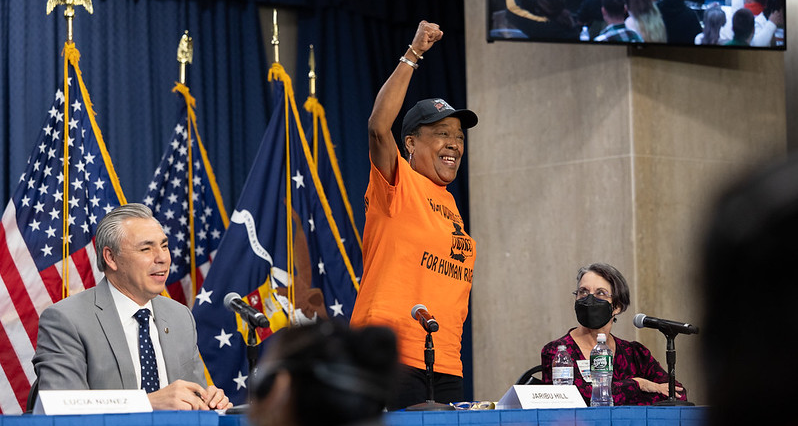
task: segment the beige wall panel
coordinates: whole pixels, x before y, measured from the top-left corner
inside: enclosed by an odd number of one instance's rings
[[[756,162],[782,152],[786,136],[785,117],[785,86],[782,74],[784,59],[782,52],[725,51],[727,50],[650,47],[634,52],[631,58],[632,110],[634,153],[638,156],[662,156],[696,160],[725,161],[735,163]]]
[[[479,256],[472,298],[472,315],[474,327],[475,382],[480,383],[475,392],[476,399],[498,399],[524,370],[540,363],[540,350],[545,343],[561,336],[576,323],[573,307],[576,271],[581,265],[597,261],[607,261],[629,272],[633,268],[631,227],[631,165],[628,156],[609,159],[576,162],[549,167],[534,167],[519,171],[500,171],[472,176],[471,195],[479,201],[471,205],[471,221],[482,225],[472,234],[477,241]],[[623,315],[614,331],[621,337],[633,338],[631,316]],[[563,197],[562,188],[570,188],[569,196]]]
[[[781,52],[764,52],[653,48],[631,58],[633,137],[635,158],[635,199],[637,299],[641,311],[649,315],[701,324],[702,316],[699,267],[701,237],[706,210],[728,180],[766,159],[784,153],[786,140],[784,82],[779,77],[784,62]],[[690,390],[691,398],[700,403],[706,394],[701,378],[700,336],[685,336],[677,339],[677,376]],[[666,341],[660,332],[641,331],[638,338],[664,364]]]

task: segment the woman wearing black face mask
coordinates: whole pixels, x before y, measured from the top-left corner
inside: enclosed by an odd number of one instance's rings
[[[563,337],[547,344],[541,351],[542,374],[544,383],[552,383],[551,367],[559,345],[565,345],[569,354],[575,363],[574,383],[589,406],[592,389],[591,383],[585,376],[589,376],[589,358],[590,352],[597,342],[597,334],[602,333],[607,336],[607,343],[614,355],[612,389],[614,405],[648,405],[668,398],[668,374],[654,358],[648,349],[639,342],[623,340],[611,334],[612,325],[617,321],[617,316],[626,310],[630,302],[629,287],[623,275],[611,265],[596,262],[580,269],[577,275],[577,288],[573,293],[575,298],[574,307],[579,326],[571,329]],[[677,383],[676,390],[678,399],[686,400],[686,394],[681,384]]]

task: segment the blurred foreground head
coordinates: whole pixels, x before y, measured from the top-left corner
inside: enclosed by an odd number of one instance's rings
[[[251,424],[261,426],[274,425],[296,426],[378,424],[390,393],[397,363],[396,338],[390,329],[381,327],[370,327],[350,329],[346,325],[330,321],[304,326],[288,328],[276,333],[254,375],[253,386],[254,395],[249,414]]]
[[[764,167],[732,185],[718,201],[710,217],[704,245],[704,291],[705,325],[702,329],[703,354],[711,412],[711,425],[759,424],[775,425],[796,422],[789,414],[794,388],[790,365],[797,307],[792,295],[796,285],[796,265],[798,261],[798,157]]]

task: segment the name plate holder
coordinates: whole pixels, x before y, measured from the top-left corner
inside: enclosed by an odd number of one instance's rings
[[[115,413],[128,413],[151,412],[153,411],[145,390],[40,390],[32,414],[57,415],[98,414]]]
[[[584,400],[575,385],[512,385],[497,404],[497,409],[524,409],[547,408],[579,408],[586,407]]]

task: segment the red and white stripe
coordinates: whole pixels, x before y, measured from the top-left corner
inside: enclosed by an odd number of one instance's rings
[[[39,316],[43,310],[61,298],[61,288],[63,264],[60,260],[40,273],[27,247],[16,223],[16,211],[13,202],[9,203],[3,215],[0,230],[0,368],[0,414],[18,414],[24,411],[29,390],[36,377],[31,360],[35,351]],[[94,286],[103,277],[96,267],[95,249],[92,243],[74,253],[69,260],[70,294],[75,293]]]

